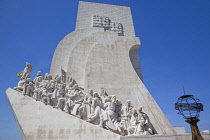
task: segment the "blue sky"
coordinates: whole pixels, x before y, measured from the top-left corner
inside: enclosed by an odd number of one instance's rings
[[[174,104],[179,96],[183,95],[182,84],[185,88],[186,94],[191,94],[200,99],[204,106],[204,110],[201,114],[199,125],[200,130],[210,129],[210,73],[210,4],[210,0],[125,0],[87,0],[85,1],[118,5],[131,7],[136,36],[140,38],[142,44],[139,50],[141,64],[144,82],[146,86],[162,110],[173,126],[185,126],[187,131],[190,131],[188,124],[184,120],[177,112],[174,108]],[[13,87],[17,85],[18,79],[15,75],[24,68],[26,62],[30,62],[33,66],[32,79],[39,69],[44,73],[49,72],[50,67],[53,54],[56,47],[60,40],[66,35],[75,29],[76,18],[77,12],[78,0],[0,0],[0,61],[1,67],[0,71],[1,75],[0,92],[0,139],[21,139],[21,136],[13,116],[4,91],[9,87]]]

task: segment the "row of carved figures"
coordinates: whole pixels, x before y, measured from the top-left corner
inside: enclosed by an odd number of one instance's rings
[[[17,87],[14,87],[15,90],[22,92],[24,96],[26,95],[31,97],[38,101],[42,101],[45,105],[49,105],[66,112],[88,122],[92,123],[116,133],[123,135],[153,135],[154,133],[148,117],[143,111],[142,113],[142,106],[136,109],[132,106],[130,101],[128,100],[125,105],[122,105],[121,101],[117,99],[115,95],[108,95],[103,87],[100,89],[99,93],[95,92],[90,88],[88,93],[85,93],[83,88],[79,87],[75,80],[71,77],[66,78],[65,71],[61,69],[61,76],[58,75],[53,78],[51,75],[46,73],[43,78],[41,71],[37,71],[37,76],[31,81],[30,74],[32,70],[32,66],[30,63],[26,63],[25,69],[17,74],[20,79]]]

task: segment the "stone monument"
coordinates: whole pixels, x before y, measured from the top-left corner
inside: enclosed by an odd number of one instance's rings
[[[152,139],[157,136],[160,139],[178,139],[182,136],[177,136],[175,131],[143,83],[138,53],[138,49],[140,45],[140,39],[135,36],[131,12],[129,7],[111,5],[86,2],[79,2],[76,29],[61,40],[56,49],[53,57],[50,72],[42,76],[41,70],[37,72],[37,76],[32,80],[30,74],[32,71],[32,64],[26,63],[25,69],[17,74],[20,80],[14,89],[9,88],[7,91],[7,96],[21,132],[25,139],[87,139],[95,140],[118,139]],[[186,134],[185,139],[191,136]]]
[[[175,132],[165,116],[149,92],[143,84],[138,52],[138,49],[141,43],[139,38],[135,36],[135,35],[131,12],[129,7],[111,5],[85,2],[79,2],[79,6],[78,11],[76,27],[75,31],[69,34],[63,38],[57,47],[54,54],[50,72],[52,76],[59,75],[61,67],[65,71],[67,75],[73,78],[86,91],[90,88],[97,92],[101,88],[105,89],[108,94],[115,94],[124,104],[128,98],[135,107],[141,106],[148,115],[157,134],[174,134]]]

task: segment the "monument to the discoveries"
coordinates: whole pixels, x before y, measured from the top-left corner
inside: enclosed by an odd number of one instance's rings
[[[30,78],[31,66],[28,62],[25,69],[18,74],[20,80],[16,88],[7,90],[7,95],[12,108],[13,112],[23,136],[26,139],[118,139],[122,136],[129,135],[174,135],[175,131],[142,82],[142,78],[138,52],[140,41],[135,35],[130,8],[128,7],[103,4],[84,2],[79,2],[76,29],[62,39],[55,51],[51,66],[50,74],[46,74],[43,78],[41,72],[37,72],[37,77],[32,81]]]
[[[72,76],[79,85],[84,88],[87,93],[88,88],[98,92],[100,88],[104,88],[108,94],[114,94],[124,103],[129,99],[134,107],[142,106],[145,113],[147,113],[155,129],[157,134],[174,134],[174,130],[142,82],[142,77],[138,53],[138,49],[141,43],[137,36],[136,38],[133,24],[131,12],[129,7],[111,5],[85,2],[80,2],[78,11],[76,27],[75,31],[64,37],[57,47],[54,54],[50,73],[54,76],[60,73],[61,68],[68,73],[66,75]]]

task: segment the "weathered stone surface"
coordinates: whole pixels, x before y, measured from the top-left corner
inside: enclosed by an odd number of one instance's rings
[[[89,139],[92,140],[98,140],[96,139],[105,140],[109,139],[114,140],[119,139],[119,135],[115,133],[111,132],[100,127],[79,119],[68,114],[58,109],[52,108],[51,106],[47,106],[41,102],[37,101],[32,98],[27,96],[23,96],[21,93],[10,88],[6,91],[8,99],[21,132],[24,138],[28,140],[37,139],[35,140],[56,139],[60,139],[65,140],[63,139],[78,140],[76,139],[85,140]]]
[[[173,127],[174,129],[177,133],[178,134],[186,134],[185,127],[183,126],[181,127]]]
[[[121,6],[105,4],[95,3],[90,2],[86,2],[80,1],[79,4],[77,18],[76,26],[76,30],[89,28],[90,27],[92,26],[92,16],[96,15],[109,17],[108,18],[112,21],[115,22],[122,23],[123,25],[124,36],[128,36],[135,37],[135,32],[134,30],[132,17],[130,7]]]

